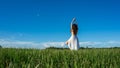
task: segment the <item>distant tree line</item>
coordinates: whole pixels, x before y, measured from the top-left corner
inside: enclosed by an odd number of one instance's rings
[[[53,47],[49,47],[45,49],[69,49],[67,48],[63,48]]]
[[[49,47],[45,49],[70,49],[68,48],[63,48],[53,47]],[[95,48],[84,47],[80,47],[80,49],[93,49]],[[115,48],[120,48],[120,47],[111,47],[108,49]],[[96,47],[95,49],[97,49]],[[106,48],[105,47],[105,49],[106,49]]]
[[[1,44],[0,47],[1,48],[2,48]]]
[[[53,47],[49,47],[45,49],[70,49],[68,48],[63,48]],[[80,49],[87,49],[84,47],[80,47]]]

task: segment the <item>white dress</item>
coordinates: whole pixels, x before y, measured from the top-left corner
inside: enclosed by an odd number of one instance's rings
[[[71,50],[78,50],[79,48],[79,41],[77,36],[75,35],[71,35],[70,39],[68,41],[68,46],[70,49]]]

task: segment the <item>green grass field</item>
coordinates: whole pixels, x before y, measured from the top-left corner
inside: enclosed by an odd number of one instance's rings
[[[77,51],[72,51],[65,49],[61,50],[63,49],[46,49],[42,50],[34,49],[20,49],[4,48],[0,48],[0,68],[120,68],[120,50],[119,48],[103,49],[81,49]]]

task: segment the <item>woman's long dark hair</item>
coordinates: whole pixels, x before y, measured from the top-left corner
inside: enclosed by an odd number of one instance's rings
[[[78,31],[78,26],[76,24],[72,24],[72,29],[74,34],[76,35]]]

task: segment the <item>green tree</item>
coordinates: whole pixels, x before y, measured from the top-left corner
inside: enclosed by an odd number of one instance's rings
[[[2,48],[1,44],[0,47],[1,48]]]

